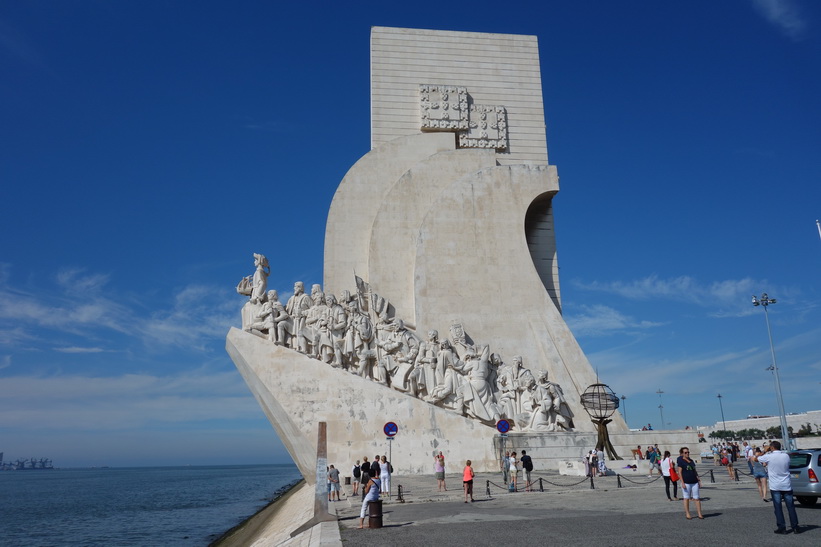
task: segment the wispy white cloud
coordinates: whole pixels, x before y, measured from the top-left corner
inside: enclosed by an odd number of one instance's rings
[[[719,317],[735,317],[748,315],[754,312],[750,303],[751,295],[760,293],[762,287],[767,287],[769,283],[747,278],[732,280],[715,281],[707,284],[702,284],[690,276],[682,276],[666,279],[662,279],[655,275],[651,275],[644,278],[632,281],[592,282],[572,281],[574,287],[588,291],[606,292],[630,299],[647,301],[660,299],[687,303],[712,309],[709,315]]]
[[[53,350],[63,353],[77,354],[88,353],[100,353],[106,351],[106,350],[96,347],[58,347]]]
[[[4,369],[9,367],[11,364],[12,360],[12,356],[10,355],[2,355],[4,356],[0,356],[0,369]]]
[[[22,290],[11,285],[8,264],[0,264],[0,345],[7,347],[39,347],[52,346],[57,351],[65,353],[99,353],[107,350],[99,341],[107,338],[111,331],[124,335],[152,349],[170,346],[182,347],[194,351],[203,351],[208,344],[223,337],[231,325],[238,323],[240,302],[229,289],[200,285],[192,285],[180,288],[166,307],[159,305],[147,316],[136,303],[141,299],[107,287],[111,281],[109,274],[88,273],[81,269],[62,269],[55,275],[55,282],[42,290]],[[55,333],[69,334],[80,339],[76,341],[54,344]]]
[[[793,0],[753,0],[753,5],[756,11],[766,20],[789,38],[796,41],[805,37],[808,27],[808,25],[802,13],[800,6]]]
[[[258,417],[259,410],[239,375],[233,371],[215,372],[197,371],[167,377],[131,374],[112,377],[100,377],[59,375],[43,377],[23,376],[5,377],[0,384],[0,413],[4,416],[4,429],[77,430],[123,430],[148,426],[153,427],[181,423],[200,423]]]
[[[627,330],[647,329],[659,326],[664,323],[636,320],[610,307],[602,305],[587,306],[583,305],[580,312],[565,316],[566,321],[572,332],[578,335],[596,336],[613,334]]]
[[[155,312],[151,317],[141,322],[138,328],[148,342],[169,346],[201,347],[209,341],[224,337],[231,325],[238,323],[240,304],[235,294],[227,290],[203,285],[189,285],[178,292],[170,309]]]

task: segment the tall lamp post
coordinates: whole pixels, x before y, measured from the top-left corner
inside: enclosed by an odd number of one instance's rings
[[[721,411],[723,426],[723,430],[726,434],[727,429],[726,427],[726,423],[723,410],[722,398],[722,394],[718,394],[717,396],[719,400]]]
[[[772,370],[775,379],[776,391],[782,433],[782,437],[787,447],[793,449],[793,443],[789,436],[789,431],[787,425],[779,374],[776,359],[768,315],[768,305],[776,303],[776,299],[769,297],[767,293],[762,293],[761,297],[752,296],[752,302],[754,306],[762,306],[765,312],[765,318],[771,351],[772,361],[772,365],[766,370]]]
[[[661,396],[664,392],[660,389],[655,393],[659,394],[660,403],[659,407],[661,419],[661,425],[663,429],[665,425],[663,414],[663,409],[662,398]]]
[[[626,403],[626,395],[622,395],[621,397],[623,409],[624,418],[625,422],[627,422],[627,418]],[[629,429],[629,424],[628,427]]]

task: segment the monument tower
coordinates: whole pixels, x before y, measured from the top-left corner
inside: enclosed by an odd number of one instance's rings
[[[594,431],[580,403],[581,392],[599,380],[563,319],[553,223],[553,199],[559,190],[557,170],[548,163],[537,38],[528,36],[373,27],[371,34],[371,150],[351,167],[335,192],[326,227],[323,286],[315,285],[308,296],[295,287],[295,296],[283,305],[258,288],[265,271],[246,278],[241,292],[252,297],[243,312],[243,330],[231,329],[226,348],[307,480],[314,471],[316,423],[327,422],[328,462],[349,463],[366,455],[387,453],[382,425],[390,420],[400,427],[391,449],[397,472],[428,472],[432,454],[441,450],[456,460],[472,459],[478,471],[497,470],[494,423],[501,417],[512,422],[515,434],[539,436],[541,445],[574,450],[582,433],[586,444]],[[610,428],[627,431],[618,414]]]

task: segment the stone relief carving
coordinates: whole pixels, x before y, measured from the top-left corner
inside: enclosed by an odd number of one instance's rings
[[[504,417],[512,422],[515,428],[524,431],[557,431],[573,429],[573,415],[558,384],[549,381],[546,372],[539,372],[537,378],[525,367],[521,356],[514,356],[509,366],[486,345],[475,344],[459,322],[450,326],[450,338],[441,339],[437,330],[429,330],[424,341],[401,318],[393,317],[391,303],[372,291],[368,283],[356,276],[356,292],[342,291],[338,300],[334,294],[325,294],[319,284],[312,285],[310,294],[306,294],[302,281],[295,282],[293,294],[283,306],[276,290],[265,291],[269,269],[264,255],[254,254],[256,273],[241,279],[236,292],[249,297],[241,312],[243,330],[385,386],[490,425]]]
[[[421,127],[422,131],[455,131],[458,135],[460,148],[489,148],[506,151],[508,138],[506,108],[499,105],[481,105],[469,103],[469,96],[466,87],[443,85],[421,84],[419,88]]]

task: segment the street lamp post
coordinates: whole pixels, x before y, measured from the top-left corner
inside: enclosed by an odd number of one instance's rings
[[[664,428],[665,424],[663,414],[663,409],[662,398],[661,396],[664,392],[660,389],[658,389],[656,393],[659,394],[660,403],[659,407],[661,419],[661,427]]]
[[[752,296],[752,302],[754,306],[763,306],[765,313],[765,318],[770,346],[772,359],[772,365],[766,370],[772,370],[775,379],[776,391],[782,434],[783,439],[787,448],[793,449],[793,443],[789,436],[781,387],[779,374],[776,359],[770,325],[768,317],[768,304],[776,304],[776,299],[769,297],[767,293],[762,293],[761,297]]]
[[[627,419],[626,402],[627,396],[623,395],[620,397],[622,401],[623,412],[625,423],[627,423]],[[628,427],[629,429],[629,424]]]
[[[726,432],[727,431],[725,418],[724,416],[722,400],[722,396],[723,395],[719,394],[717,396],[719,400],[721,411],[723,426],[723,430]]]

